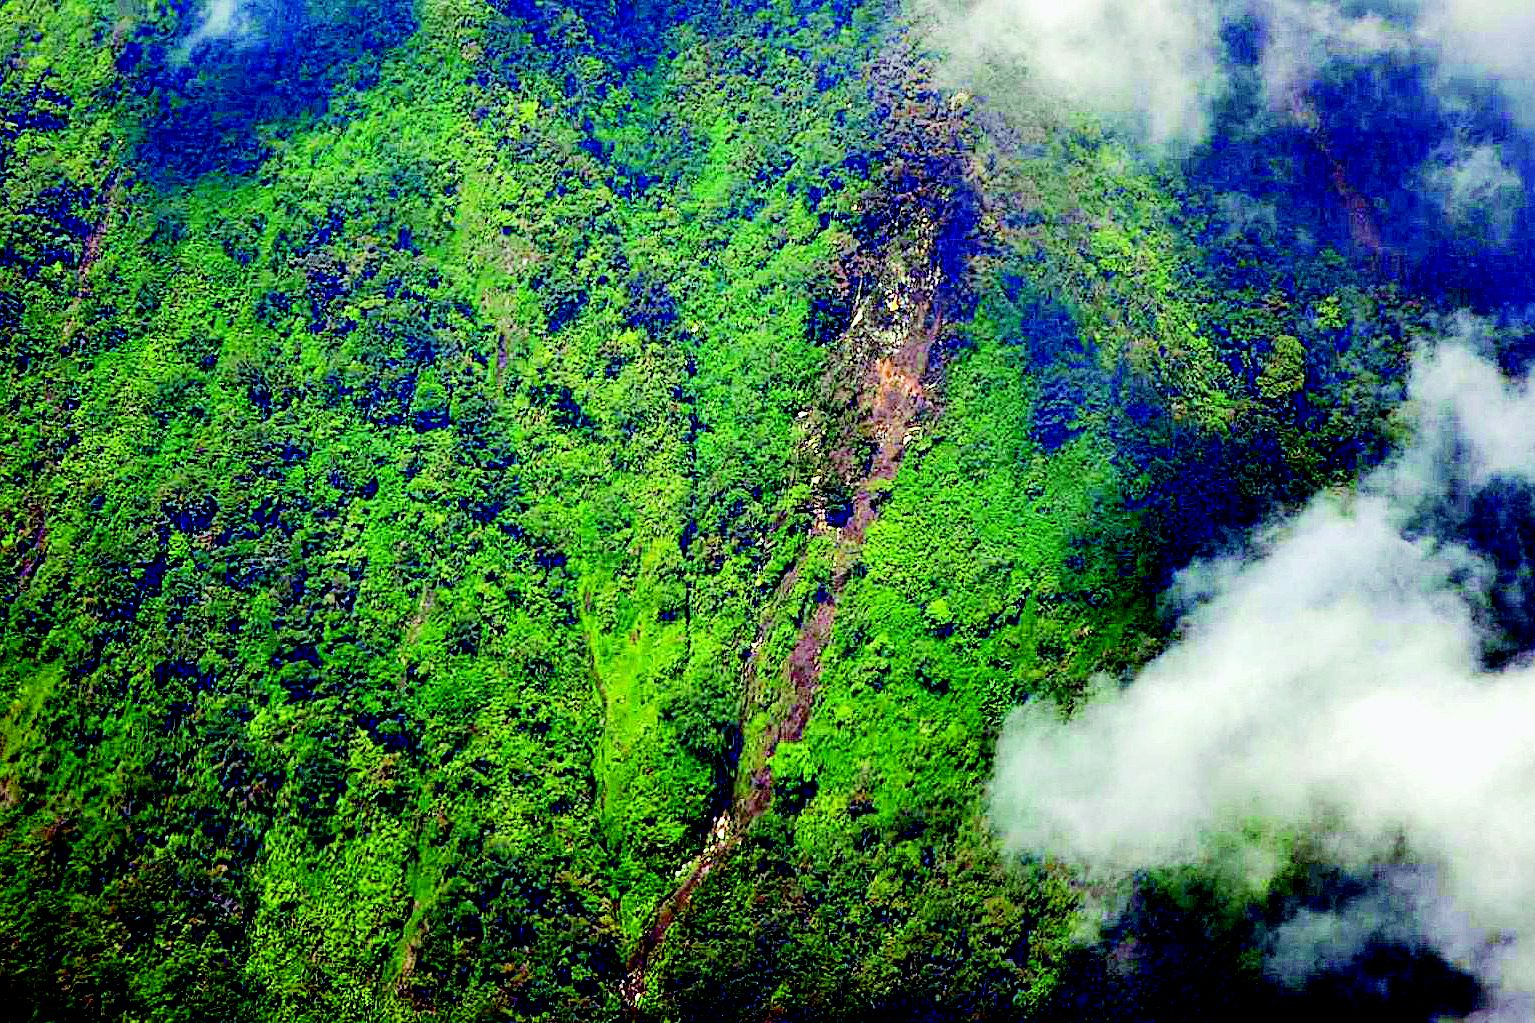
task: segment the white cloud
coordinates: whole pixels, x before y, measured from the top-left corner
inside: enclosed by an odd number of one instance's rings
[[[1219,14],[1215,0],[1079,0],[1067,4],[1052,0],[980,0],[961,6],[936,6],[931,9],[939,40],[951,56],[950,72],[960,79],[974,76],[981,68],[1012,62],[1023,62],[1037,87],[1064,103],[1085,106],[1119,120],[1127,120],[1157,143],[1200,137],[1206,132],[1210,102],[1222,83],[1218,48]]]
[[[947,55],[947,74],[960,81],[980,79],[1009,63],[1026,67],[1036,87],[1067,104],[1087,109],[1139,132],[1155,144],[1200,142],[1208,132],[1212,102],[1226,88],[1228,71],[1221,62],[1223,26],[1249,16],[1262,27],[1261,69],[1269,99],[1280,109],[1330,61],[1381,53],[1440,57],[1449,73],[1500,82],[1523,115],[1535,122],[1535,7],[1526,0],[1420,0],[1398,4],[1395,19],[1378,13],[1350,14],[1356,6],[1335,0],[925,0],[938,45]]]
[[[1420,33],[1438,44],[1450,70],[1476,77],[1490,77],[1502,83],[1520,116],[1529,124],[1535,124],[1535,5],[1526,0],[1426,0],[1419,22]]]
[[[1033,704],[1015,712],[1000,743],[991,800],[994,823],[1010,849],[1061,858],[1113,877],[1150,867],[1203,862],[1236,844],[1254,883],[1265,883],[1276,831],[1308,833],[1342,866],[1363,870],[1388,859],[1402,837],[1442,894],[1399,899],[1427,943],[1455,962],[1473,958],[1471,935],[1519,937],[1505,957],[1472,962],[1492,985],[1535,992],[1535,667],[1483,672],[1474,608],[1493,575],[1470,550],[1420,533],[1422,516],[1499,478],[1535,481],[1535,388],[1512,384],[1461,343],[1422,356],[1410,389],[1418,430],[1410,448],[1348,496],[1326,496],[1268,533],[1262,555],[1250,564],[1218,563],[1191,568],[1183,587],[1209,596],[1184,622],[1185,636],[1119,694],[1090,704],[1064,724],[1053,707]],[[1274,948],[1283,973],[1313,954],[1337,955],[1347,935],[1390,923],[1379,912],[1370,920],[1300,918]],[[1263,821],[1270,839],[1252,837],[1254,821]]]
[[[1342,58],[1358,58],[1383,53],[1408,53],[1413,46],[1409,32],[1376,14],[1347,17],[1335,4],[1310,0],[1267,0],[1257,9],[1265,26],[1265,40],[1260,63],[1268,98],[1276,108],[1283,108],[1296,92],[1304,90],[1329,62]]]
[[[257,27],[248,0],[207,0],[196,26],[184,40],[178,50],[180,58],[185,60],[202,47],[211,44],[225,44],[242,45],[251,41],[256,35]]]
[[[1503,245],[1509,241],[1518,217],[1527,202],[1525,184],[1519,173],[1507,165],[1498,146],[1488,144],[1472,147],[1455,155],[1452,163],[1432,165],[1425,175],[1424,184],[1440,203],[1449,222],[1462,232],[1475,236],[1482,244]]]

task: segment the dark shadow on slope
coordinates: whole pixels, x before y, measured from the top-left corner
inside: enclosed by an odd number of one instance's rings
[[[1369,938],[1340,961],[1331,962],[1296,987],[1267,975],[1262,965],[1264,941],[1273,928],[1301,908],[1341,907],[1368,895],[1370,884],[1348,876],[1320,874],[1308,879],[1309,889],[1275,900],[1272,906],[1243,913],[1232,910],[1207,884],[1186,882],[1165,887],[1146,882],[1139,887],[1127,911],[1096,945],[1070,953],[1062,973],[1061,984],[1041,1014],[1041,1023],[1075,1023],[1082,1020],[1134,1021],[1138,1023],[1181,1023],[1188,1020],[1239,1019],[1253,1021],[1338,1023],[1426,1023],[1444,1017],[1459,1018],[1482,1006],[1487,996],[1475,979],[1422,947]]]
[[[1479,484],[1462,451],[1453,449],[1445,453],[1446,479],[1442,482],[1443,496],[1418,510],[1408,528],[1408,535],[1467,547],[1484,560],[1484,570],[1471,572],[1457,582],[1469,599],[1482,639],[1483,666],[1496,670],[1535,652],[1535,484],[1515,476],[1497,475]]]
[[[239,0],[236,17],[225,33],[208,34],[201,7],[184,9],[172,37],[161,36],[149,24],[123,49],[118,65],[145,102],[143,135],[136,155],[145,177],[167,183],[184,183],[212,172],[246,176],[269,154],[264,134],[324,113],[338,88],[366,89],[375,84],[384,53],[410,36],[418,26],[412,0],[343,0],[337,4],[310,0]]]
[[[1486,312],[1535,300],[1535,267],[1527,257],[1535,246],[1535,138],[1521,127],[1504,92],[1491,83],[1447,79],[1433,60],[1396,55],[1333,62],[1309,89],[1275,105],[1265,93],[1257,63],[1262,31],[1250,24],[1229,27],[1225,40],[1233,88],[1217,105],[1210,138],[1182,169],[1208,226],[1199,239],[1216,260],[1239,262],[1256,283],[1288,278],[1325,246],[1349,254],[1356,263],[1443,304]],[[1227,242],[1240,234],[1257,243],[1259,257],[1243,259]]]

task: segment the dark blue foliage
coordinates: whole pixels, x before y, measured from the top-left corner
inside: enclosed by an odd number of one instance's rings
[[[1032,437],[1047,452],[1054,452],[1082,431],[1078,421],[1087,398],[1087,392],[1082,382],[1070,374],[1053,373],[1044,377],[1034,401],[1032,412]]]
[[[1521,128],[1502,89],[1493,84],[1448,80],[1434,61],[1394,55],[1332,62],[1306,92],[1297,94],[1296,109],[1274,109],[1256,71],[1243,69],[1263,33],[1260,26],[1239,22],[1226,27],[1227,51],[1235,59],[1230,91],[1217,102],[1211,135],[1184,166],[1186,178],[1196,192],[1221,202],[1201,240],[1216,265],[1226,265],[1237,287],[1284,278],[1325,245],[1352,255],[1358,264],[1392,277],[1435,300],[1488,312],[1508,304],[1535,301],[1535,268],[1528,254],[1535,249],[1535,138]],[[1498,167],[1502,192],[1476,192],[1475,173]],[[1307,128],[1295,114],[1302,108],[1315,113],[1315,126]],[[1231,216],[1234,208],[1265,212],[1265,216]]]
[[[361,63],[364,86],[385,51],[406,39],[416,28],[415,4],[407,0],[346,0],[335,5],[311,0],[245,0],[243,26],[231,37],[197,42],[198,13],[185,12],[176,38],[157,38],[148,22],[132,42],[145,54],[132,68],[135,89],[146,97],[144,137],[139,149],[139,160],[147,177],[168,182],[184,181],[213,171],[239,175],[251,173],[267,155],[257,133],[260,126],[295,122],[326,110],[331,92],[348,66]]]
[[[1125,914],[1108,929],[1098,946],[1072,951],[1064,965],[1062,983],[1038,1018],[1044,1023],[1090,1020],[1129,1020],[1158,1023],[1198,1019],[1236,1019],[1280,1023],[1301,1020],[1330,1023],[1425,1023],[1442,1018],[1463,1016],[1484,1005],[1485,993],[1475,978],[1417,943],[1395,943],[1384,939],[1364,941],[1349,959],[1328,964],[1299,987],[1292,987],[1253,968],[1243,950],[1263,946],[1268,933],[1302,908],[1336,910],[1370,894],[1372,882],[1320,871],[1296,894],[1276,896],[1271,905],[1239,917],[1222,908],[1220,897],[1208,883],[1184,883],[1172,886],[1144,880]]]

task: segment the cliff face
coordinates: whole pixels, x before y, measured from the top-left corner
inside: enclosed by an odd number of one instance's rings
[[[1139,665],[1161,642],[1154,601],[1169,572],[1242,525],[1378,459],[1408,347],[1432,314],[1370,261],[1329,249],[1288,255],[1201,179],[1151,169],[1102,131],[1011,102],[1008,114],[933,85],[930,57],[885,4],[286,3],[130,4],[81,1],[0,9],[0,923],[0,989],[27,1019],[855,1019],[1066,1015],[1101,955],[1072,947],[1076,893],[1064,871],[1004,863],[983,817],[993,743],[1007,709],[1035,696],[1075,702],[1093,676]],[[1241,948],[1218,946],[1221,968],[1243,978]]]

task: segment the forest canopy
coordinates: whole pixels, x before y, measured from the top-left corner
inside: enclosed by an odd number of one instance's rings
[[[970,47],[1037,3],[748,2],[557,0],[21,0],[0,7],[0,996],[26,1020],[1066,1020],[1389,1011],[1404,1019],[1471,1012],[1487,980],[1410,941],[1377,940],[1335,971],[1284,981],[1266,952],[1301,914],[1368,902],[1385,889],[1296,840],[1262,891],[1239,896],[1198,868],[1143,870],[1110,925],[1084,939],[1102,894],[1068,858],[1021,850],[987,798],[1009,712],[1086,713],[1181,638],[1167,589],[1193,563],[1262,546],[1255,525],[1355,485],[1413,432],[1404,408],[1415,353],[1458,329],[1504,372],[1522,371],[1532,349],[1535,148],[1508,70],[1451,77],[1449,56],[1333,46],[1279,104],[1270,90],[1279,14],[1222,11],[1198,51],[1220,78],[1177,118],[1045,71],[1039,54]],[[1490,565],[1477,664],[1496,669],[1535,648],[1527,595],[1535,509],[1528,479],[1512,472],[1474,493],[1445,492],[1414,535],[1447,535]]]

